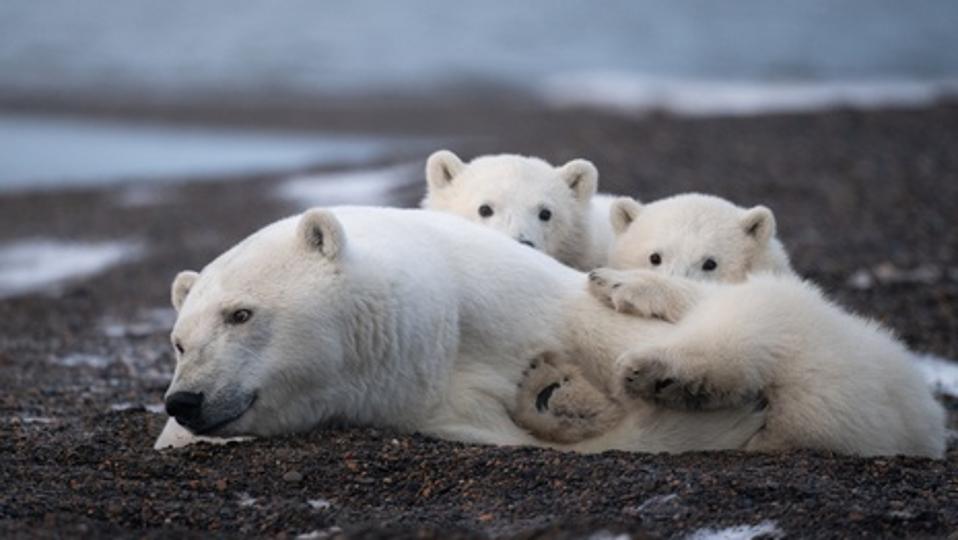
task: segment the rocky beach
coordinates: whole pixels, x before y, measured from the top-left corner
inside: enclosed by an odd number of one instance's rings
[[[98,118],[161,118],[173,127],[196,124],[370,137],[388,141],[372,151],[239,175],[212,173],[155,181],[138,180],[0,191],[0,487],[0,537],[63,537],[526,538],[764,537],[948,537],[958,531],[958,448],[953,437],[944,461],[902,457],[858,458],[805,450],[773,456],[711,451],[674,456],[615,453],[583,455],[528,448],[496,448],[459,444],[369,427],[325,426],[300,436],[156,452],[151,445],[166,419],[160,402],[174,365],[168,335],[173,319],[168,287],[177,270],[196,269],[264,224],[310,206],[349,203],[415,206],[423,192],[423,162],[430,151],[446,145],[465,157],[505,151],[536,155],[557,163],[583,156],[599,166],[601,190],[649,200],[686,190],[719,194],[743,205],[764,204],[772,208],[796,269],[849,309],[883,322],[919,354],[930,379],[939,378],[951,428],[958,426],[958,400],[953,396],[958,342],[958,104],[945,102],[919,107],[695,118],[658,114],[632,116],[587,110],[530,108],[520,101],[492,106],[470,103],[406,108],[379,101],[355,108],[291,105],[264,110],[239,107],[134,110],[117,104],[83,107]],[[7,106],[19,114],[31,110],[22,100]]]

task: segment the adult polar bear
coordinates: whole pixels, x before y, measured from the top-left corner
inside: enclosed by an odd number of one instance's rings
[[[457,440],[493,444],[548,445],[515,425],[510,416],[518,384],[530,359],[549,351],[581,359],[593,381],[610,381],[615,361],[625,351],[671,331],[668,323],[615,313],[588,294],[586,276],[497,232],[454,216],[418,210],[347,207],[315,210],[268,225],[219,257],[200,272],[182,272],[173,283],[172,298],[179,315],[172,333],[178,363],[167,396],[167,411],[197,436],[270,435],[308,430],[329,419],[384,426]],[[636,403],[614,429],[568,448],[579,450],[678,451],[743,447],[764,423],[764,411],[753,402],[721,411],[691,413]],[[156,447],[184,443],[172,418]]]

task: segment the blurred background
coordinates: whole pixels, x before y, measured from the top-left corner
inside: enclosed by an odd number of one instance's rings
[[[340,457],[322,433],[303,446],[281,438],[215,461],[159,455],[149,450],[165,419],[162,397],[174,369],[168,333],[176,316],[169,303],[169,284],[180,269],[198,269],[262,225],[312,206],[346,204],[416,206],[424,193],[424,159],[443,146],[468,159],[484,153],[511,152],[539,156],[555,164],[586,157],[600,169],[600,190],[649,200],[685,191],[713,192],[744,206],[770,206],[795,267],[842,305],[887,324],[915,351],[922,370],[949,408],[950,428],[958,424],[958,318],[958,0],[522,0],[502,1],[0,0],[0,455],[0,483],[12,488],[0,490],[0,537],[36,536],[36,531],[61,530],[64,536],[136,536],[183,529],[294,536],[315,528],[303,508],[300,485],[276,486],[278,460],[333,467],[312,478],[340,479]],[[816,474],[790,474],[795,462],[786,455],[781,475],[754,475],[755,460],[705,462],[703,481],[687,488],[705,504],[677,498],[652,523],[654,536],[684,537],[695,527],[773,517],[785,531],[820,536],[847,529],[859,536],[949,535],[958,525],[958,507],[946,486],[956,458],[954,438],[948,463],[874,469],[822,469]],[[535,481],[548,516],[522,505],[490,513],[489,531],[509,531],[561,518],[614,524],[628,500],[614,485],[658,496],[663,482],[635,482],[594,461],[619,457],[590,456],[579,480],[564,485]],[[323,524],[348,526],[351,515],[418,524],[428,514],[439,527],[478,527],[471,517],[482,505],[459,508],[453,490],[389,499],[374,485],[347,489],[370,496],[341,511],[343,489],[334,488],[333,513],[317,513]],[[457,460],[443,476],[485,481],[487,467],[462,471]],[[380,448],[380,438],[359,432],[342,444]],[[402,453],[422,453],[424,441],[403,442]],[[672,458],[662,457],[662,479],[676,471]],[[815,454],[801,463],[833,463],[831,457]],[[735,488],[715,491],[716,479],[727,477]],[[187,488],[207,476],[214,488]],[[733,495],[752,482],[754,497]]]
[[[0,125],[0,186],[48,185],[70,179],[201,174],[218,171],[294,167],[317,160],[338,162],[369,157],[368,148],[325,139],[264,137],[262,133],[192,132],[192,141],[181,141],[182,133],[55,121],[54,114],[302,129],[310,131],[493,134],[509,129],[498,118],[514,111],[584,107],[630,114],[661,110],[687,115],[720,115],[813,110],[839,106],[869,107],[926,104],[958,91],[958,4],[949,0],[898,2],[893,0],[683,1],[650,0],[482,2],[415,0],[399,3],[364,0],[345,2],[300,0],[276,3],[224,0],[129,1],[9,0],[0,3]],[[63,152],[52,159],[43,149],[53,145]],[[22,113],[44,113],[43,117],[22,117]]]

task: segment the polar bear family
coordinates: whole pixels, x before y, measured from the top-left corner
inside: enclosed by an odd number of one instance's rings
[[[173,283],[172,297],[178,316],[172,334],[178,362],[167,396],[167,411],[195,436],[270,435],[308,430],[329,420],[384,426],[470,442],[551,446],[579,450],[679,451],[724,448],[768,450],[808,447],[865,455],[902,453],[940,457],[944,450],[944,412],[912,365],[910,353],[883,328],[840,310],[792,273],[785,250],[776,237],[774,215],[763,207],[743,209],[715,197],[685,195],[643,205],[631,199],[595,195],[598,178],[594,165],[579,159],[557,168],[534,158],[492,155],[467,163],[445,150],[428,159],[426,208],[443,211],[355,208],[315,209],[264,227],[198,272],[182,272]],[[156,446],[175,443],[176,429],[166,429]],[[580,273],[607,264],[616,268]]]

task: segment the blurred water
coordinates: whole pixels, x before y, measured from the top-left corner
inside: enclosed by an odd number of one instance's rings
[[[0,90],[43,93],[100,92],[167,96],[234,93],[249,95],[304,94],[309,95],[393,91],[420,94],[479,84],[537,90],[542,83],[593,72],[714,81],[833,81],[938,80],[958,77],[958,2],[951,0],[736,0],[732,2],[648,0],[540,0],[471,2],[444,0],[369,1],[143,0],[4,0],[0,5]]]
[[[83,120],[38,116],[0,115],[0,191],[46,188],[67,185],[101,184],[119,181],[140,181],[177,180],[186,177],[214,177],[238,173],[282,171],[314,165],[363,163],[387,153],[421,145],[424,141],[412,139],[398,140],[379,137],[287,133],[155,125],[129,122]]]

